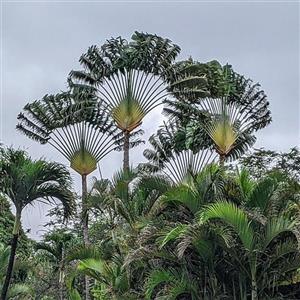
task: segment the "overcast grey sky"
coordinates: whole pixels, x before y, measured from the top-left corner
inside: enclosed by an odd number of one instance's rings
[[[118,36],[129,38],[135,30],[153,33],[169,38],[182,48],[180,59],[192,57],[203,62],[216,59],[223,63],[231,63],[235,70],[261,83],[270,101],[273,118],[273,123],[258,134],[258,140],[255,146],[279,150],[285,150],[299,143],[299,3],[286,2],[278,3],[212,2],[184,2],[178,3],[166,2],[160,3],[156,1],[135,3],[131,2],[114,3],[88,2],[22,2],[2,2],[2,85],[1,94],[2,104],[1,121],[2,143],[24,148],[35,158],[42,156],[64,162],[60,155],[49,146],[41,146],[18,133],[15,129],[17,115],[25,104],[41,97],[47,93],[55,93],[66,88],[66,78],[70,70],[79,68],[78,58],[92,44],[101,45],[107,38]],[[33,236],[41,235],[42,225],[45,221],[45,206],[26,209],[23,219],[25,228],[31,228]],[[104,176],[109,176],[121,166],[121,154],[115,153],[104,159],[101,165]],[[146,131],[145,139],[154,132],[161,123],[160,107],[146,118],[142,128]],[[142,146],[131,152],[132,163],[142,161]],[[77,187],[79,178],[72,172]]]

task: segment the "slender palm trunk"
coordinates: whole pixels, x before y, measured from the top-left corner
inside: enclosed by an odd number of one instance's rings
[[[256,279],[254,278],[252,278],[252,282],[251,286],[252,285],[251,300],[258,300],[257,287]]]
[[[59,276],[59,283],[58,281],[59,287],[59,299],[62,300],[64,299],[63,290],[63,272],[61,268],[60,267]]]
[[[129,155],[130,141],[129,143],[130,137],[130,133],[128,131],[124,131],[124,144],[123,149],[124,153],[123,162],[123,169],[124,171],[128,171],[129,169]]]
[[[87,176],[88,175],[84,174],[82,176],[82,221],[83,237],[84,245],[87,246],[89,245],[88,226],[88,216],[87,197]],[[89,280],[88,276],[85,276],[85,299],[88,300],[90,299],[89,288]]]
[[[14,263],[16,252],[18,242],[19,232],[21,220],[21,213],[17,211],[15,218],[15,222],[13,231],[13,235],[11,245],[11,249],[10,254],[6,275],[1,294],[1,300],[6,300],[7,294],[9,288],[10,282],[12,276]]]
[[[62,300],[64,299],[64,248],[62,248],[61,259],[60,263],[59,264],[59,276],[58,280],[59,288],[59,299]]]

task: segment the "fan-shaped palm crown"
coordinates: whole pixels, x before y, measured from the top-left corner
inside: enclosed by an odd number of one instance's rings
[[[117,125],[124,134],[124,168],[128,169],[129,159],[128,149],[129,149],[129,134],[142,123],[144,116],[163,101],[169,94],[170,85],[172,85],[174,90],[180,90],[184,89],[189,81],[199,81],[197,86],[195,82],[193,86],[196,90],[201,90],[199,85],[203,84],[203,78],[197,76],[184,78],[185,72],[177,73],[173,66],[174,61],[181,49],[169,40],[160,37],[156,35],[135,32],[130,42],[120,37],[111,39],[99,48],[95,46],[90,47],[87,52],[80,57],[80,62],[84,69],[83,71],[72,71],[70,75],[79,84],[87,85],[96,88],[100,96],[108,105],[111,114]]]
[[[167,93],[165,81],[167,80],[171,65],[173,61],[179,53],[180,49],[177,45],[172,44],[170,40],[159,37],[155,35],[145,34],[136,32],[132,37],[131,43],[121,37],[109,39],[101,48],[93,46],[88,49],[87,53],[81,56],[80,61],[84,68],[84,71],[71,71],[71,77],[98,88],[100,96],[109,104],[114,119],[121,130],[130,132],[140,125],[143,118],[160,100],[166,97]]]
[[[114,127],[106,111],[105,105],[101,102],[97,102],[93,93],[91,90],[75,88],[69,91],[54,95],[46,95],[41,100],[28,104],[24,108],[24,113],[20,113],[18,117],[19,123],[16,128],[29,137],[43,144],[48,143],[58,150],[63,156],[69,160],[72,168],[81,175],[87,175],[96,169],[97,163],[106,155],[115,148],[115,140],[116,136]]]
[[[187,61],[180,64],[189,66],[190,75],[205,76],[209,95],[205,97],[191,97],[182,93],[173,93],[176,98],[175,101],[166,100],[167,105],[164,110],[166,114],[186,128],[186,143],[195,151],[199,150],[199,145],[203,146],[202,140],[208,142],[207,146],[214,145],[223,160],[226,156],[236,157],[245,152],[255,141],[254,132],[267,126],[271,121],[269,106],[265,93],[260,88],[260,84],[253,84],[252,80],[248,79],[232,70],[230,65],[221,66],[218,62],[214,61],[204,64],[192,61]],[[211,138],[209,142],[207,135]]]

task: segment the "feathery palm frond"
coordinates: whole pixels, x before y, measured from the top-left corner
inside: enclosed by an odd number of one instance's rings
[[[160,293],[156,292],[158,299],[169,299],[176,300],[179,296],[184,294],[186,295],[190,295],[192,300],[197,298],[198,292],[196,282],[191,281],[186,273],[181,274],[174,269],[158,269],[150,272],[147,280],[145,286],[145,293],[146,299],[152,299],[154,292],[157,291],[157,287],[163,285],[167,289],[162,289]]]
[[[7,295],[7,299],[20,299],[19,297],[33,296],[34,294],[33,290],[31,287],[26,284],[23,284],[18,283],[11,285]]]
[[[29,204],[33,204],[34,201],[44,201],[52,203],[56,200],[59,200],[63,205],[65,217],[69,217],[73,211],[74,203],[74,196],[71,190],[71,178],[69,172],[63,165],[56,163],[48,162],[41,160],[33,161],[23,150],[14,150],[9,148],[1,152],[0,167],[3,176],[1,176],[1,192],[11,199],[19,213],[23,208]]]
[[[188,209],[190,213],[194,216],[197,214],[202,207],[213,200],[221,199],[224,186],[224,182],[218,166],[212,164],[207,166],[201,171],[194,176],[191,181],[178,183],[177,185],[171,187],[162,195],[158,199],[151,208],[150,215],[156,215],[170,205],[179,205],[184,207]]]
[[[269,219],[265,226],[264,239],[262,247],[264,249],[277,237],[281,234],[284,233],[289,233],[297,239],[296,230],[297,232],[297,223],[293,220],[289,220],[291,219],[285,216],[281,215],[277,217]]]
[[[254,231],[251,225],[251,223],[248,219],[246,213],[235,205],[235,204],[223,201],[224,202],[220,201],[209,205],[200,213],[199,218],[200,223],[204,222],[204,223],[211,219],[219,219],[223,221],[230,226],[232,226],[236,231],[245,248],[248,250],[252,250],[254,246],[255,240],[255,236]]]

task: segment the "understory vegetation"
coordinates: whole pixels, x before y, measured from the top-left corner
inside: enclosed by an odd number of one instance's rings
[[[120,37],[107,40],[102,46],[91,46],[79,59],[80,69],[69,72],[67,91],[46,95],[25,105],[17,118],[17,130],[32,140],[52,149],[64,164],[43,159],[34,159],[25,151],[0,145],[0,281],[1,299],[139,300],[163,300],[228,299],[232,300],[285,299],[300,299],[300,196],[300,151],[295,146],[286,153],[263,149],[253,150],[257,132],[271,123],[271,114],[266,94],[258,84],[238,73],[228,64],[222,65],[216,60],[204,63],[190,58],[179,62],[180,47],[168,39],[136,31],[128,41]],[[51,203],[53,208],[49,212],[50,222],[45,224],[46,232],[39,241],[31,240],[21,227],[25,207],[39,203]],[[143,121],[159,104],[162,109],[162,124],[151,136],[143,153],[145,158],[143,162],[132,162],[131,149],[145,143]],[[111,164],[114,171],[112,178],[90,175],[98,168],[103,170],[102,163],[114,151],[122,151],[123,163],[121,170]],[[71,175],[75,171],[81,178],[81,193],[76,195]]]

